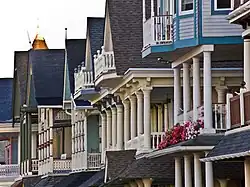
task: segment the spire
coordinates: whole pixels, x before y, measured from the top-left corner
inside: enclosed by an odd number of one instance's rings
[[[46,49],[48,49],[46,42],[44,38],[41,34],[40,31],[40,27],[38,22],[37,27],[36,35],[33,41],[32,46],[33,50]],[[39,23],[39,18],[38,21]]]

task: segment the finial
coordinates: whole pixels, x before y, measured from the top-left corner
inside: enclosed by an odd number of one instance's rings
[[[94,56],[94,59],[98,58],[97,57],[96,53]]]
[[[78,65],[78,72],[82,71],[81,70],[81,65]]]
[[[105,51],[104,50],[104,46],[101,47],[102,51],[101,53],[103,54]]]
[[[78,73],[78,68],[74,68],[74,72],[77,73]]]

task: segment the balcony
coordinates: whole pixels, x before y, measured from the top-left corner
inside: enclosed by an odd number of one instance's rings
[[[143,26],[144,42],[144,49],[145,49],[150,46],[155,45],[159,45],[164,44],[164,45],[168,44],[172,44],[173,40],[173,19],[172,15],[163,15],[159,16],[156,16],[152,17],[145,22]]]
[[[87,162],[88,166],[88,170],[93,170],[91,171],[95,170],[99,170],[101,166],[101,153],[88,153]]]
[[[227,95],[227,101],[228,105],[227,109],[229,110],[227,117],[227,128],[230,129],[238,128],[250,124],[250,91],[247,92],[242,89],[239,95],[235,96],[234,97],[230,94]]]
[[[93,74],[92,70],[86,69],[84,63],[83,65],[79,65],[78,68],[75,69],[74,78],[75,76],[75,93],[79,92],[82,89],[86,88],[90,88],[94,86]]]
[[[215,128],[215,130],[222,131],[226,130],[226,121],[227,109],[226,104],[213,104],[213,112],[212,114],[213,128]],[[198,109],[199,112],[198,113],[199,119],[203,119],[204,114],[203,113],[203,106],[200,106]],[[193,110],[191,110],[187,113],[188,117],[188,120],[193,121]],[[182,112],[181,114],[179,114],[178,118],[179,123],[183,123],[184,121],[183,119],[184,117]]]
[[[130,140],[126,143],[126,149],[142,149],[144,144],[144,135],[140,135]],[[160,142],[162,141],[165,134],[165,132],[151,132],[151,147],[153,150],[157,149]]]
[[[0,165],[0,178],[3,179],[9,178],[10,179],[14,179],[20,176],[20,169],[18,164],[14,164],[10,165]]]
[[[71,159],[64,159],[66,160],[60,159],[54,159],[53,164],[53,173],[67,173],[71,172]]]

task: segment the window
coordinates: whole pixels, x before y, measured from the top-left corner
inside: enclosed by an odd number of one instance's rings
[[[215,10],[229,10],[233,9],[233,0],[215,0]]]
[[[193,10],[193,0],[181,0],[181,11],[188,11]]]

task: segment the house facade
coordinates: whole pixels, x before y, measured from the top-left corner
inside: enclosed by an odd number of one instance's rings
[[[243,79],[248,90],[248,51],[247,36],[243,42],[242,33],[247,35],[247,25],[242,26],[246,31],[239,25],[229,23],[228,18],[232,23],[247,24],[239,15],[244,14],[237,6],[237,2],[209,0],[202,1],[132,0],[125,1],[115,0],[106,0],[105,18],[87,18],[87,34],[84,40],[67,40],[67,29],[65,33],[65,50],[55,50],[43,49],[48,46],[43,43],[41,50],[32,50],[28,52],[27,87],[18,89],[26,89],[25,102],[21,105],[26,108],[22,122],[26,124],[21,129],[27,136],[21,133],[22,150],[28,146],[28,152],[21,156],[21,174],[25,175],[32,173],[37,180],[35,186],[119,186],[142,187],[160,186],[191,187],[223,187],[230,186],[234,187],[249,186],[247,177],[249,173],[248,160],[241,157],[248,157],[248,149],[236,155],[221,154],[220,150],[233,151],[237,150],[235,146],[230,147],[232,139],[247,138],[247,127],[229,130],[247,122],[247,92],[241,88]],[[31,166],[32,154],[37,161],[37,173],[32,172]],[[34,124],[37,124],[37,139],[30,137]],[[32,123],[32,116],[36,112],[36,121]],[[236,93],[241,95],[233,97]],[[34,101],[35,105],[30,105]]]

